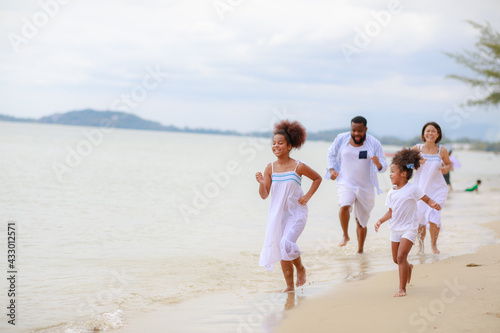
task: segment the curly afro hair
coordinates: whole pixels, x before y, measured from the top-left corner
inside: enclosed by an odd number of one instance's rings
[[[417,170],[420,166],[420,161],[421,157],[419,151],[408,148],[404,148],[396,153],[392,160],[392,164],[398,166],[400,172],[407,172],[407,180],[411,179],[413,172],[413,170]]]
[[[296,148],[297,149],[301,147],[305,143],[307,136],[306,130],[305,130],[304,126],[297,121],[290,122],[289,120],[283,120],[277,123],[276,123],[274,127],[273,136],[279,134],[283,135],[287,143],[291,144],[292,148]]]

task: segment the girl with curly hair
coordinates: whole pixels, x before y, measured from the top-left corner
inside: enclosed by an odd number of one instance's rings
[[[256,179],[259,184],[259,193],[262,199],[266,199],[272,191],[265,239],[259,262],[259,266],[264,266],[267,270],[272,271],[275,263],[280,262],[287,287],[282,292],[294,291],[294,265],[297,272],[297,279],[296,286],[300,287],[306,283],[306,270],[301,261],[301,251],[296,243],[305,226],[308,214],[307,203],[319,187],[322,179],[318,173],[302,162],[291,158],[290,153],[293,148],[298,149],[305,143],[307,134],[304,127],[297,121],[284,120],[275,124],[272,142],[272,151],[277,158],[275,162],[269,163],[266,167],[263,176],[261,172],[256,172]],[[304,195],[301,186],[302,175],[313,181],[309,191]]]
[[[390,169],[390,179],[393,187],[387,195],[386,204],[389,208],[388,212],[380,219],[375,223],[375,230],[377,233],[381,224],[389,220],[389,227],[391,230],[391,240],[393,261],[399,266],[399,290],[393,297],[399,297],[406,296],[406,285],[410,282],[413,265],[408,263],[407,257],[412,247],[416,240],[419,226],[417,212],[417,203],[421,200],[433,209],[437,210],[441,209],[440,205],[430,198],[418,187],[408,182],[412,176],[414,171],[420,167],[420,153],[409,148],[405,148],[397,152],[394,157]]]

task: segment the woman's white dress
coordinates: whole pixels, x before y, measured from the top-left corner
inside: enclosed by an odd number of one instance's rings
[[[420,187],[426,195],[437,203],[442,207],[447,199],[448,187],[441,171],[439,168],[444,164],[440,156],[441,145],[439,145],[438,154],[422,154],[422,145],[418,145],[422,156],[426,161],[419,169],[415,171],[415,178],[413,182],[416,186]],[[427,226],[429,222],[434,222],[439,228],[441,225],[441,216],[440,211],[433,209],[420,199],[417,204],[419,225],[423,225]]]

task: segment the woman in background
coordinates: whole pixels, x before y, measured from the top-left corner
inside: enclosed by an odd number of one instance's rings
[[[415,173],[415,177],[414,184],[419,187],[442,208],[447,198],[448,191],[448,187],[443,175],[450,171],[452,166],[447,149],[443,146],[438,144],[442,138],[442,132],[440,126],[434,122],[428,122],[423,127],[421,137],[423,143],[415,145],[412,149],[419,150],[422,158],[421,167]],[[419,253],[424,253],[424,241],[426,234],[426,228],[429,227],[432,251],[435,255],[440,253],[437,247],[437,241],[441,227],[441,215],[440,211],[433,209],[423,202],[419,200],[418,204],[419,234]]]

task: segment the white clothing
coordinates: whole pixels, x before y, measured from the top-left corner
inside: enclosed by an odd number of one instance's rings
[[[375,192],[373,188],[365,189],[361,187],[352,187],[342,184],[337,183],[338,201],[338,205],[341,207],[346,206],[350,206],[350,212],[352,212],[354,205],[354,216],[355,218],[363,228],[366,228],[370,215],[375,203]]]
[[[377,175],[377,173],[385,172],[387,165],[384,153],[380,142],[375,138],[369,134],[366,134],[366,138],[363,144],[367,150],[367,158],[370,162],[370,172],[369,174],[370,184],[377,189],[377,194],[383,193],[379,186]],[[342,158],[342,152],[345,147],[350,144],[351,134],[349,131],[338,135],[333,142],[328,151],[327,160],[327,170],[325,175],[325,179],[330,179],[330,169],[333,169],[339,172],[339,177],[342,177],[341,173],[343,161]],[[377,156],[382,167],[379,171],[377,167],[371,160],[371,157],[375,156]]]
[[[437,154],[425,154],[421,153],[421,156],[426,159],[425,163],[421,165],[419,169],[415,171],[415,177],[413,183],[414,184],[422,189],[427,196],[428,196],[442,207],[447,199],[448,187],[441,171],[439,168],[441,167],[443,162],[440,156],[441,144]],[[441,212],[431,208],[424,202],[421,201],[417,203],[418,211],[418,219],[420,225],[427,226],[429,222],[434,222],[439,228],[441,225]],[[422,149],[422,145],[419,145],[420,152]]]
[[[355,147],[348,143],[340,153],[342,162],[340,171],[337,179],[337,183],[352,187],[361,187],[365,190],[374,189],[370,179],[370,167],[373,163],[369,158],[368,160],[367,148],[364,144],[359,147]],[[359,157],[363,155],[363,159]]]
[[[400,243],[402,238],[405,238],[409,240],[414,244],[418,234],[418,228],[414,229],[402,231],[396,231],[392,230],[390,238],[391,242],[393,242]]]
[[[259,265],[264,266],[267,270],[272,271],[274,264],[282,260],[291,261],[297,258],[301,255],[301,251],[296,243],[304,228],[307,220],[308,212],[307,206],[302,206],[297,200],[304,195],[301,186],[301,178],[296,172],[297,167],[292,171],[277,173],[274,172],[272,164],[271,200],[264,244],[260,256]],[[298,167],[299,161],[296,162]]]
[[[406,185],[399,189],[391,189],[388,194],[386,200],[386,204],[392,211],[392,216],[389,222],[389,228],[393,231],[418,230],[418,225],[417,202],[426,195],[420,188],[408,182]]]

